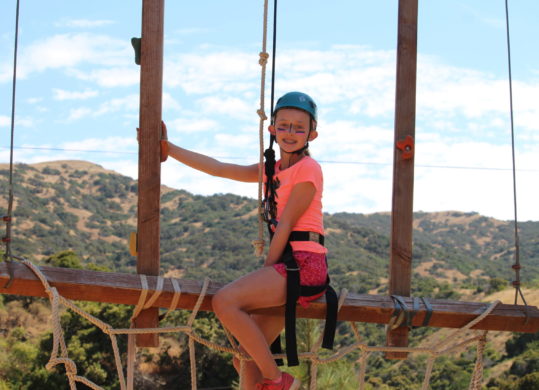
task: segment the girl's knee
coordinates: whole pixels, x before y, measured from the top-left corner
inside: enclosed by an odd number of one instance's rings
[[[220,313],[222,313],[224,309],[230,307],[231,303],[227,293],[226,294],[226,290],[221,289],[217,291],[217,292],[212,298],[212,308],[215,314],[219,317]]]

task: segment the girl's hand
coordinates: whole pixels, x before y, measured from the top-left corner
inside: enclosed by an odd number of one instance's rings
[[[169,152],[169,146],[168,141],[166,124],[162,120],[161,124],[162,124],[161,128],[160,149],[161,162],[163,162],[167,160]]]
[[[166,124],[162,120],[161,124],[160,145],[160,161],[163,162],[167,160],[169,153],[169,146],[168,141]],[[140,130],[141,129],[137,128],[137,140],[140,144]]]

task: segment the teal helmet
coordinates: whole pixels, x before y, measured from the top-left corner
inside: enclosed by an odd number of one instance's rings
[[[289,92],[284,95],[278,99],[273,112],[273,119],[279,110],[285,108],[292,108],[299,109],[308,113],[313,120],[317,122],[317,106],[313,99],[308,95],[304,93],[300,92]]]

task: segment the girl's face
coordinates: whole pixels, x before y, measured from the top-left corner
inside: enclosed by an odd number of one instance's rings
[[[276,140],[281,150],[288,152],[292,152],[301,148],[309,141],[313,140],[318,136],[315,127],[316,123],[314,121],[310,134],[311,120],[310,115],[305,112],[304,111],[292,108],[284,108],[279,110],[275,119],[275,124],[269,127],[270,133],[276,136]]]

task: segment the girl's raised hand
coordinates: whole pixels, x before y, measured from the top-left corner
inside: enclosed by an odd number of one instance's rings
[[[169,148],[167,132],[166,124],[162,120],[161,124],[160,145],[160,161],[163,162],[167,160],[169,153]],[[140,144],[140,130],[141,129],[137,128],[137,140]]]
[[[168,140],[166,124],[163,120],[161,123],[162,124],[161,128],[160,149],[161,162],[163,162],[167,160],[169,152],[169,147]]]

